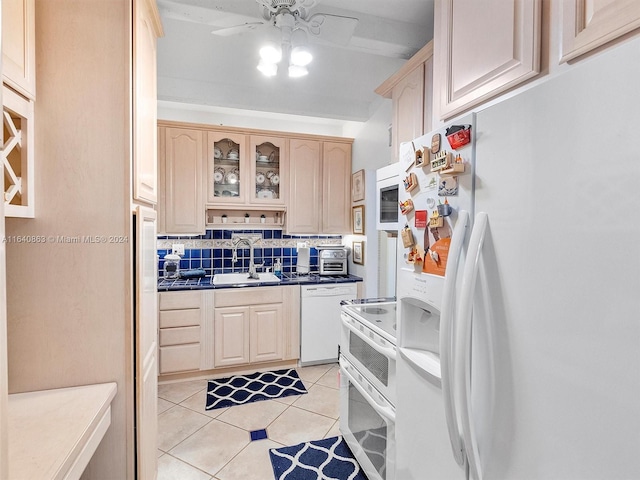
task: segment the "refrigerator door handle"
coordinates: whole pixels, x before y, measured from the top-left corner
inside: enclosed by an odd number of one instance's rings
[[[454,363],[456,383],[456,396],[459,402],[459,407],[463,439],[469,467],[469,477],[475,480],[482,480],[482,472],[474,426],[472,418],[470,397],[471,389],[471,354],[472,318],[473,304],[480,263],[480,257],[488,224],[488,214],[481,212],[477,214],[471,235],[464,270],[460,297],[457,311],[456,326],[457,331],[456,336],[455,359]]]
[[[448,267],[446,270],[443,289],[443,301],[440,319],[440,357],[441,381],[447,425],[454,458],[458,465],[464,467],[466,459],[456,412],[455,398],[453,389],[455,384],[453,361],[455,352],[454,333],[454,323],[453,319],[455,294],[459,262],[469,221],[469,215],[467,211],[461,210],[454,228],[449,253]]]

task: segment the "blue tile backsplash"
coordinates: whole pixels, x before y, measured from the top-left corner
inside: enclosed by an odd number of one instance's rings
[[[157,245],[157,251],[159,258],[159,275],[163,274],[164,256],[171,252],[172,244],[176,243],[185,244],[185,252],[180,262],[180,268],[184,270],[191,269],[204,269],[208,277],[218,273],[226,273],[247,271],[249,266],[250,252],[249,248],[239,248],[237,252],[238,262],[232,264],[232,235],[241,235],[246,234],[255,235],[260,234],[263,238],[256,243],[254,251],[254,260],[256,264],[264,263],[264,267],[272,267],[279,257],[283,266],[283,272],[294,272],[297,261],[297,244],[304,241],[310,248],[310,257],[311,271],[318,271],[318,252],[315,246],[328,244],[335,245],[342,245],[342,237],[338,235],[326,236],[283,235],[282,230],[207,230],[205,234],[200,236],[158,236]]]

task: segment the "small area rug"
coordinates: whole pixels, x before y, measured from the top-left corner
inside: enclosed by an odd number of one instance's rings
[[[259,372],[247,375],[237,375],[230,377],[208,381],[207,396],[205,409],[209,410],[258,401],[308,393],[294,368],[269,372]]]
[[[316,441],[301,443],[297,445],[269,450],[270,458],[276,480],[368,480],[341,436]]]

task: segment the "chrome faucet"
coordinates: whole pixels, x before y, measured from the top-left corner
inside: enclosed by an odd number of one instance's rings
[[[249,238],[243,237],[239,237],[233,240],[232,253],[232,262],[235,263],[238,261],[237,253],[237,249],[239,245],[244,243],[249,247],[250,251],[250,255],[249,272],[248,271],[249,278],[256,279],[260,277],[256,271],[256,267],[260,267],[265,264],[255,265],[254,260],[254,243]]]

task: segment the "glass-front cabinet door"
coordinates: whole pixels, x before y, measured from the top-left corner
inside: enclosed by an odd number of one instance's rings
[[[208,203],[244,203],[247,197],[246,186],[246,177],[249,173],[247,167],[246,136],[241,134],[226,132],[209,132],[207,144],[208,153],[207,186]]]
[[[276,137],[252,136],[250,140],[251,175],[250,182],[250,203],[278,205],[284,205],[286,199],[288,176],[286,162],[287,156],[285,151],[286,145],[285,139]]]

